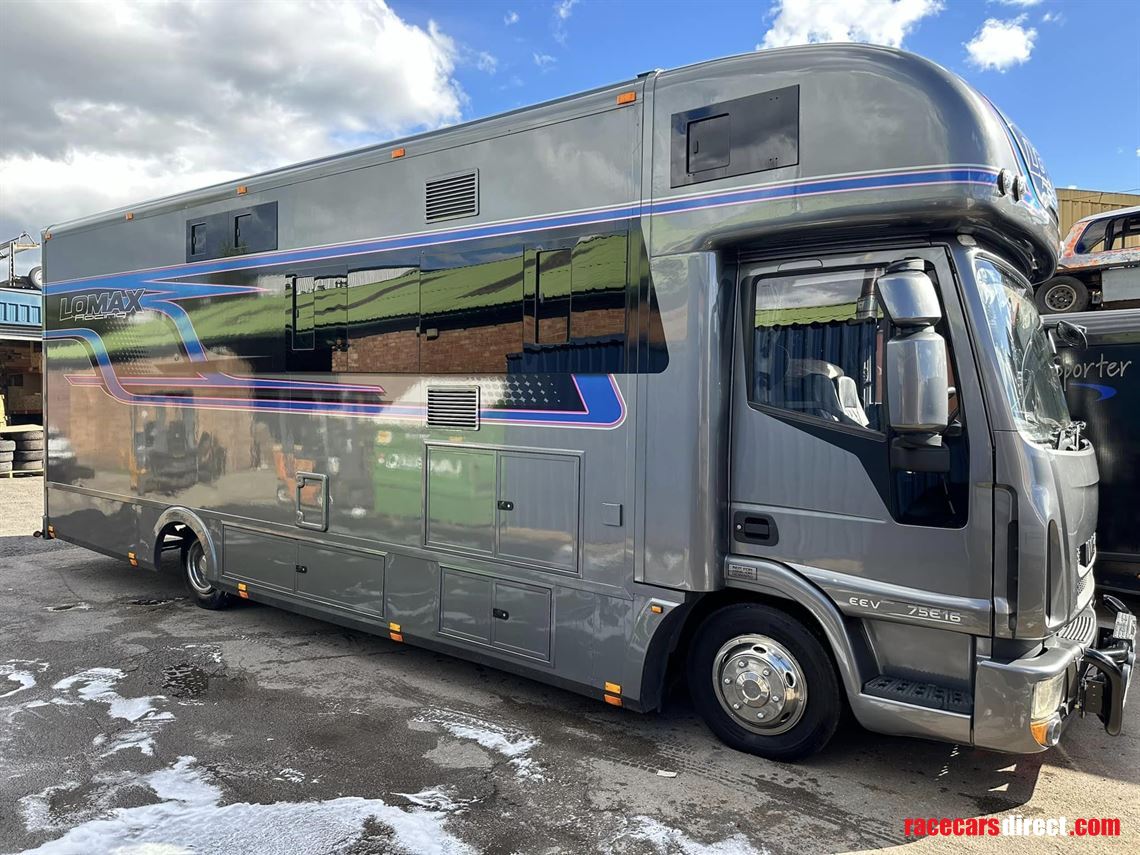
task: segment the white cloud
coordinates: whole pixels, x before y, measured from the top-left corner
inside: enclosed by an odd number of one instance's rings
[[[1011,20],[987,19],[972,39],[965,44],[969,62],[982,70],[995,70],[1003,73],[1014,66],[1029,61],[1038,32],[1033,28],[1024,26],[1026,15]]]
[[[547,69],[557,61],[555,57],[547,54],[542,54],[535,52],[533,55],[533,60],[536,66],[542,69]]]
[[[4,4],[5,49],[0,54],[0,78],[6,82],[0,109],[3,146],[0,156],[0,238],[99,211],[382,140],[413,129],[435,127],[460,119],[466,97],[453,75],[461,50],[433,22],[422,28],[404,21],[381,0],[275,2],[269,15],[264,5],[249,3],[215,4],[178,0],[162,4],[114,2]],[[474,63],[485,71],[495,57],[478,53]],[[23,268],[35,263],[30,251],[19,256]]]
[[[504,26],[510,26],[517,23],[520,19],[519,13],[510,9],[504,17]]]
[[[498,61],[495,56],[485,51],[481,51],[476,54],[475,61],[475,65],[479,70],[489,74],[494,74],[498,67]]]
[[[1044,0],[997,0],[1001,5],[1021,7],[1026,8],[1038,5]]]
[[[1063,14],[1059,12],[1046,12],[1042,17],[1042,23],[1058,23],[1064,20]]]
[[[566,43],[568,36],[566,29],[566,23],[571,16],[574,7],[579,0],[559,0],[553,7],[555,18],[553,29],[553,35],[556,41],[563,45]]]
[[[757,49],[822,42],[861,42],[900,47],[908,34],[924,19],[940,12],[943,7],[942,0],[776,0],[769,13],[772,24]]]

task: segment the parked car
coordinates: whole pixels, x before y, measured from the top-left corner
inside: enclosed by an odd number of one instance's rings
[[[1080,312],[1097,305],[1126,304],[1130,301],[1140,301],[1140,205],[1096,214],[1076,221],[1063,242],[1055,276],[1037,287],[1035,294],[1036,303],[1043,314]]]

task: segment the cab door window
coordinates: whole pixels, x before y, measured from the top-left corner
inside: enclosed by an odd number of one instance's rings
[[[884,429],[882,361],[885,321],[875,302],[873,285],[882,268],[826,271],[816,271],[756,278],[749,322],[752,329],[750,399],[753,403],[834,424],[880,432]]]

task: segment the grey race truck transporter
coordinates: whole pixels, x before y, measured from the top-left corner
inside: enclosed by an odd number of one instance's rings
[[[1075,714],[1097,714],[1117,733],[1133,659],[1133,618],[1121,608],[1114,629],[1099,633],[1093,609],[1097,471],[1093,450],[1074,430],[1029,287],[1053,273],[1058,245],[1054,194],[1036,152],[987,100],[948,72],[918,57],[883,48],[827,45],[766,51],[648,75],[555,102],[53,227],[44,234],[49,429],[68,440],[80,465],[47,475],[45,533],[151,568],[176,547],[194,597],[208,608],[246,597],[484,662],[636,710],[657,709],[672,675],[683,675],[706,723],[731,747],[782,760],[804,756],[827,743],[846,704],[866,728],[1015,752],[1043,751]]]

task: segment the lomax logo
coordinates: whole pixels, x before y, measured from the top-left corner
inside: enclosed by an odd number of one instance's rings
[[[70,295],[62,297],[60,303],[60,321],[81,320],[93,320],[107,318],[125,318],[141,309],[141,299],[145,293],[145,289],[125,290],[116,289],[87,294]]]

